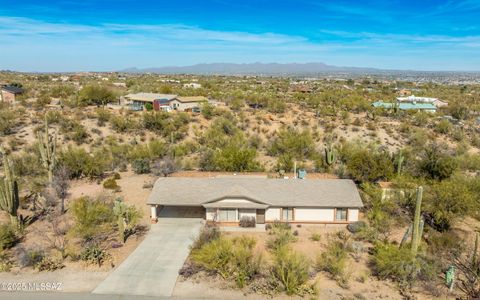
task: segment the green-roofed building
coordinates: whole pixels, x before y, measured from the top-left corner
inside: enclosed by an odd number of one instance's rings
[[[372,106],[377,108],[392,109],[396,106],[398,109],[403,110],[409,110],[424,111],[434,113],[436,112],[437,108],[434,104],[430,103],[400,102],[395,103],[389,102],[384,102],[380,100],[373,103],[372,102]]]

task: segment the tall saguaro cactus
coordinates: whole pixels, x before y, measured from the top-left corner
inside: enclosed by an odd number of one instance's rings
[[[15,180],[15,176],[12,169],[11,162],[8,158],[3,148],[0,148],[0,153],[3,157],[4,177],[0,177],[0,209],[8,213],[10,217],[12,225],[18,226],[18,219],[17,212],[19,205],[19,193],[17,181]]]
[[[413,254],[416,255],[421,238],[423,229],[423,227],[421,223],[421,206],[423,195],[423,187],[421,186],[417,188],[416,205],[415,210],[413,227],[412,238],[411,249]]]
[[[336,161],[336,151],[332,144],[329,144],[325,149],[325,160],[326,162],[329,166],[333,165]]]
[[[48,179],[50,183],[52,183],[54,170],[56,166],[56,134],[52,136],[49,134],[48,123],[46,116],[45,119],[45,128],[43,133],[37,133],[39,149],[42,163],[43,167],[47,170],[48,174]]]
[[[397,174],[397,175],[401,175],[403,164],[405,158],[402,152],[400,151],[397,156],[396,162]]]

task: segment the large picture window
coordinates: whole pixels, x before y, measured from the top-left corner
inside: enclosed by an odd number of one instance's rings
[[[223,209],[219,209],[219,221],[222,222],[233,222],[237,221],[237,213],[236,209],[231,209],[221,208]]]
[[[338,208],[336,209],[336,213],[335,220],[338,221],[347,221],[348,210],[345,208]]]
[[[283,208],[282,211],[282,221],[292,221],[293,219],[293,208]]]

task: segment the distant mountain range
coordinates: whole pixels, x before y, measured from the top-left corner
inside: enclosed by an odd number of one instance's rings
[[[383,73],[388,71],[374,68],[348,67],[328,65],[323,63],[287,63],[283,64],[279,63],[246,63],[242,64],[230,63],[210,63],[208,64],[199,64],[188,66],[173,66],[154,68],[143,68],[145,69],[131,68],[121,70],[118,72],[133,73],[150,73],[173,74],[207,74],[211,75],[215,74],[220,75],[301,75],[329,73]]]

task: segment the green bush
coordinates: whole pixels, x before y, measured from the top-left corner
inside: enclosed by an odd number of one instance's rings
[[[116,220],[113,210],[113,204],[107,200],[99,198],[94,199],[86,197],[82,197],[73,201],[70,207],[74,221],[74,224],[72,228],[73,233],[78,237],[86,241],[101,237],[112,232],[115,220]]]
[[[2,252],[0,252],[0,273],[3,272],[9,272],[13,266],[14,264],[10,258],[6,253]]]
[[[211,273],[218,274],[225,279],[233,278],[239,288],[243,287],[259,272],[260,268],[261,258],[253,253],[253,249],[255,245],[255,240],[251,238],[243,237],[231,240],[223,237],[219,237],[205,244],[200,249],[193,249],[191,255],[193,262],[205,270]]]
[[[199,234],[195,240],[194,241],[191,247],[192,250],[201,248],[206,244],[220,237],[220,232],[217,226],[210,225],[206,225],[206,226],[202,228]]]
[[[1,224],[0,227],[0,251],[11,248],[19,241],[19,238],[15,229],[12,225],[8,224]]]
[[[48,258],[44,256],[41,260],[34,265],[34,268],[38,270],[39,271],[49,271],[49,272],[57,270],[62,268],[65,266],[62,262],[61,260]]]
[[[389,154],[373,145],[366,145],[350,143],[342,145],[341,152],[342,160],[345,162],[348,173],[357,181],[362,182],[375,182],[375,181],[388,179],[392,177],[394,173],[394,166]]]
[[[328,272],[333,278],[339,282],[346,283],[347,279],[345,270],[348,257],[348,253],[341,241],[335,239],[330,241],[325,251],[317,257],[316,265],[317,269]]]
[[[283,288],[288,295],[298,294],[309,278],[309,263],[305,256],[302,255],[293,251],[287,247],[281,247],[274,252],[274,259],[272,269],[272,274],[274,278],[280,282]]]
[[[414,281],[420,272],[421,266],[419,262],[412,253],[410,249],[406,247],[400,248],[396,245],[385,243],[380,243],[375,246],[373,258],[373,265],[375,274],[381,279],[391,279],[397,282],[402,286],[410,286]]]
[[[97,245],[90,245],[83,250],[80,255],[80,259],[89,263],[96,264],[100,267],[104,262],[110,258],[110,254],[106,251],[102,249]]]
[[[283,225],[275,224],[271,229],[270,234],[272,234],[272,237],[268,239],[267,243],[267,247],[271,250],[276,251],[293,242],[297,241],[297,237],[293,234],[289,226],[290,225]]]
[[[278,133],[276,139],[274,139],[271,145],[268,150],[269,154],[274,156],[285,155],[300,160],[310,157],[314,152],[314,144],[312,136],[309,130],[299,131],[293,128],[282,128]]]
[[[104,181],[103,186],[106,189],[111,189],[109,190],[119,191],[120,189],[120,185],[119,187],[115,179],[116,178],[109,178]]]
[[[150,162],[146,159],[137,159],[133,161],[132,166],[133,169],[136,174],[146,174],[150,173],[151,169],[150,168]]]

